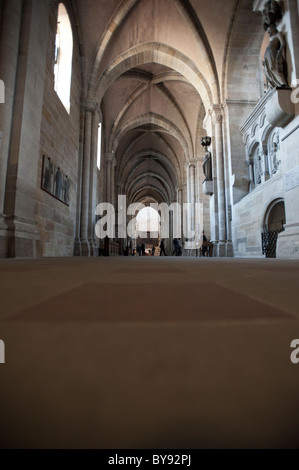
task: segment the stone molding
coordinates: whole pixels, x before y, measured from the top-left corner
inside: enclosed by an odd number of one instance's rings
[[[249,116],[240,128],[242,135],[246,135],[246,134],[250,135],[251,131],[251,129],[257,122],[261,123],[263,119],[263,115],[265,112],[265,107],[267,102],[269,101],[276,90],[274,89],[270,89],[264,96],[261,100],[259,100],[255,107],[252,111]]]
[[[279,127],[283,128],[294,118],[295,112],[294,105],[291,100],[292,89],[276,89],[274,94],[272,94],[271,99],[267,102],[265,107],[266,115],[268,122],[274,127]]]

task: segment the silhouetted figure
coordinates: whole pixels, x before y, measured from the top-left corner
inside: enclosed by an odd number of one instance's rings
[[[180,243],[180,239],[178,239],[178,256],[182,256],[182,248]]]
[[[175,256],[179,256],[180,248],[180,244],[178,239],[176,238],[175,237],[173,241],[174,249],[174,250],[172,254],[175,254]]]
[[[160,256],[162,256],[162,252],[166,257],[167,255],[165,249],[164,239],[162,239],[160,245]]]
[[[207,246],[202,245],[202,256],[206,256],[207,248]],[[205,235],[205,234],[204,230],[203,233],[202,242],[204,243],[208,242],[208,241]]]
[[[142,243],[141,248],[142,257],[143,256],[147,255],[146,254],[146,250],[145,252],[146,248],[144,243]]]

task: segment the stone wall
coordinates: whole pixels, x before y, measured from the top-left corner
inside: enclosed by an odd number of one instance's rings
[[[233,238],[236,257],[262,256],[261,234],[266,224],[266,216],[270,206],[276,201],[283,200],[285,207],[285,218],[284,231],[279,234],[277,248],[277,258],[299,258],[299,213],[298,209],[299,191],[299,119],[296,106],[291,106],[294,116],[289,116],[276,106],[278,100],[277,96],[282,94],[287,96],[281,99],[281,103],[289,105],[291,91],[285,90],[271,90],[252,112],[242,128],[243,138],[246,148],[248,168],[248,177],[250,184],[250,193],[233,207]],[[277,115],[277,126],[273,127],[269,121]],[[273,152],[273,135],[275,143],[275,152]],[[287,117],[289,122],[285,124]]]
[[[42,112],[40,147],[38,166],[35,213],[37,225],[40,235],[40,256],[73,256],[77,205],[77,190],[80,126],[80,95],[81,91],[80,76],[80,57],[73,26],[74,49],[73,54],[73,68],[72,75],[70,115],[65,109],[54,89],[54,49],[57,19],[57,10],[52,8],[49,19],[50,23],[47,48],[47,54],[45,88]],[[51,159],[55,166],[60,168],[63,173],[71,180],[70,194],[70,207],[64,204],[41,189],[41,182],[43,155]]]
[[[299,111],[298,107],[296,90],[298,77],[298,56],[297,52],[298,24],[298,18],[296,14],[296,0],[287,0],[284,5],[284,15],[279,27],[286,39],[286,47],[288,71],[288,84],[294,86],[293,90],[271,89],[261,99],[241,127],[245,147],[248,170],[249,194],[233,206],[233,238],[236,257],[246,257],[250,256],[259,257],[263,256],[261,234],[267,222],[267,215],[270,209],[276,201],[283,201],[285,209],[285,218],[282,232],[278,236],[276,255],[280,258],[299,259],[299,213],[298,209],[299,191]],[[255,8],[261,11],[264,7],[265,1],[255,2]]]

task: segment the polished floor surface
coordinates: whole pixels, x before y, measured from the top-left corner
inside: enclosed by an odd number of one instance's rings
[[[245,448],[298,448],[299,402],[299,365],[291,362],[291,342],[299,337],[299,261],[217,259],[145,258],[52,259],[34,260],[0,260],[1,293],[0,338],[5,342],[5,364],[0,364],[0,448],[75,448],[125,449],[144,448],[152,449]]]

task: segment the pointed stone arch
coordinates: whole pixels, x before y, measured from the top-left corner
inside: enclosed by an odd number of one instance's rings
[[[138,163],[138,161],[144,161],[148,157],[154,157],[160,165],[162,165],[167,174],[170,179],[174,179],[174,176],[178,182],[179,176],[179,169],[175,167],[169,158],[168,158],[160,152],[153,149],[149,150],[145,150],[134,155],[126,158],[120,168],[119,175],[118,173],[119,180],[123,180],[130,171],[132,167]]]
[[[186,160],[189,160],[193,158],[193,152],[192,143],[187,141],[185,137],[179,129],[172,123],[162,116],[158,115],[154,113],[148,113],[141,116],[136,117],[126,123],[116,134],[113,139],[112,147],[109,149],[109,153],[112,152],[116,152],[119,142],[123,135],[124,135],[131,130],[143,125],[149,124],[153,124],[159,127],[165,131],[179,141],[183,148]]]
[[[149,42],[134,47],[115,58],[104,71],[95,85],[94,93],[99,103],[112,83],[116,80],[123,74],[129,70],[148,63],[154,63],[168,67],[181,75],[197,90],[207,111],[213,103],[213,95],[209,84],[196,65],[187,56],[173,48],[164,44],[153,42]]]
[[[94,95],[97,74],[104,53],[113,35],[116,30],[124,20],[128,14],[140,0],[123,0],[119,6],[117,10],[111,19],[102,37],[98,46],[94,61],[92,67],[88,88],[88,97],[93,97]]]
[[[260,97],[260,88],[258,84],[258,78],[260,55],[261,46],[264,39],[264,32],[260,12],[253,11],[252,7],[252,3],[245,0],[236,0],[234,11],[228,33],[227,40],[223,62],[223,71],[221,88],[222,92],[222,100],[228,99],[229,100],[243,99],[247,97],[248,101],[257,101]]]

